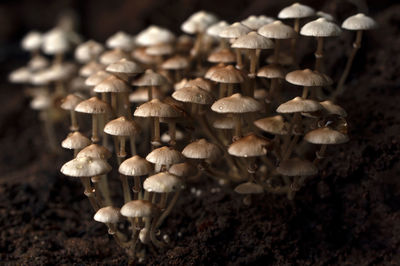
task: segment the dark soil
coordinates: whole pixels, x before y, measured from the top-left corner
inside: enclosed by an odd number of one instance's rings
[[[147,256],[146,264],[205,265],[400,265],[400,259],[400,60],[400,4],[380,10],[375,16],[381,29],[365,34],[365,46],[359,52],[345,92],[337,101],[347,110],[351,141],[347,144],[328,148],[328,154],[319,176],[309,181],[296,196],[295,201],[290,202],[284,197],[267,194],[255,197],[251,206],[244,206],[241,197],[233,193],[231,187],[222,187],[219,193],[212,189],[220,186],[204,178],[204,182],[190,185],[183,195],[177,206],[162,228],[162,233],[169,236],[172,248]],[[107,234],[106,227],[92,220],[93,213],[80,185],[76,180],[62,176],[58,171],[70,154],[56,156],[47,152],[37,114],[30,110],[21,88],[3,84],[0,93],[0,218],[0,264],[20,265],[99,264],[119,265],[128,263],[124,254]],[[345,62],[345,53],[341,47],[350,47],[353,35],[347,32],[340,38],[327,41],[326,69],[337,81]],[[305,60],[312,60],[314,43],[311,39],[303,51]],[[190,192],[192,186],[202,193],[198,197]]]

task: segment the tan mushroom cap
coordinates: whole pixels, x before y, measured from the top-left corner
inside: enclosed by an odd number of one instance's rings
[[[358,13],[358,14],[349,17],[343,22],[342,27],[343,28],[349,30],[357,30],[355,31],[362,30],[370,30],[375,28],[378,26],[376,22],[376,21],[362,13]]]
[[[200,139],[189,144],[183,149],[182,153],[186,158],[195,159],[208,159],[213,160],[217,159],[220,155],[221,153],[217,145],[214,144],[209,142],[205,139]]]
[[[126,137],[135,135],[139,133],[140,132],[140,128],[136,122],[132,120],[130,120],[123,116],[122,116],[118,118],[110,121],[106,124],[104,128],[104,132],[110,135],[117,136],[122,136]]]
[[[131,54],[131,57],[137,61],[142,64],[149,65],[157,64],[158,62],[158,57],[156,56],[152,56],[148,54],[145,52],[147,48],[145,47],[139,47],[135,49],[134,49]]]
[[[237,93],[227,97],[225,97],[218,100],[211,106],[211,108],[214,112],[221,113],[243,113],[256,112],[262,109],[262,105],[256,100],[250,97],[241,95],[242,94]]]
[[[304,137],[304,141],[305,140],[310,143],[315,144],[341,144],[346,142],[349,140],[348,136],[338,131],[331,129],[327,127],[322,127],[324,128],[319,128],[311,131],[307,133]]]
[[[130,87],[126,82],[119,78],[113,75],[112,75],[105,79],[94,87],[93,91],[99,93],[107,93],[111,92],[116,93],[128,92],[130,91]]]
[[[246,35],[241,36],[234,41],[231,46],[232,48],[253,49],[270,49],[274,48],[274,44],[273,41],[260,35],[256,32],[252,31],[253,32],[250,32]]]
[[[263,187],[259,185],[252,182],[247,182],[237,185],[234,190],[236,193],[243,194],[260,194],[264,192],[264,191]]]
[[[149,46],[156,45],[162,43],[170,43],[174,41],[175,37],[173,33],[167,29],[159,27],[160,26],[151,25],[144,30],[140,32],[137,36],[135,40],[138,45],[143,46]]]
[[[157,206],[146,200],[134,200],[128,202],[123,205],[120,211],[121,215],[132,218],[140,217],[143,218],[152,217],[156,214],[157,214],[159,210]]]
[[[172,94],[172,97],[176,100],[182,102],[187,102],[204,105],[212,104],[214,100],[213,96],[207,91],[200,88],[201,87],[195,86],[185,86],[185,87],[176,91]]]
[[[210,79],[212,75],[213,75],[216,70],[220,69],[225,67],[226,65],[222,63],[219,64],[211,67],[207,70],[207,71],[204,76],[206,79]]]
[[[215,37],[219,37],[220,32],[226,27],[230,25],[225,21],[220,21],[218,22],[213,24],[207,28],[206,33],[211,36]]]
[[[198,11],[190,16],[181,26],[181,30],[187,34],[191,34],[202,33],[206,31],[208,27],[212,25],[217,22],[217,17],[213,14],[209,12],[205,11]]]
[[[246,157],[244,158],[250,157],[263,156],[267,154],[267,150],[266,146],[270,144],[269,140],[265,138],[257,136],[252,133],[232,143],[228,148],[228,153],[231,155],[238,157]]]
[[[110,223],[118,223],[118,222],[120,219],[120,209],[116,207],[110,206],[105,207],[101,208],[95,213],[94,218],[95,221],[107,224]]]
[[[281,10],[278,15],[278,18],[283,19],[297,18],[301,18],[310,17],[315,15],[315,10],[312,8],[308,6],[298,3],[293,3],[293,4]]]
[[[240,83],[244,82],[245,78],[245,76],[243,72],[237,69],[231,65],[229,65],[223,68],[216,68],[215,70],[209,79],[216,82],[223,83]]]
[[[251,29],[245,26],[239,22],[236,22],[231,25],[227,27],[226,27],[219,33],[219,37],[223,38],[227,38],[232,39],[237,38],[241,36],[245,35],[251,31]]]
[[[180,55],[176,55],[176,56],[170,58],[164,62],[161,66],[162,69],[171,70],[178,70],[187,68],[189,66],[189,62],[188,58]]]
[[[253,30],[257,30],[261,27],[267,24],[272,23],[275,19],[263,15],[257,16],[252,15],[245,19],[246,20],[241,21],[242,24],[249,28]]]
[[[118,32],[109,37],[106,41],[106,45],[108,48],[115,49],[119,49],[127,51],[131,50],[133,46],[132,37],[128,34],[122,31],[118,31]]]
[[[231,129],[235,128],[235,119],[234,121],[233,117],[229,117],[225,116],[217,119],[213,122],[213,127],[219,129]]]
[[[119,173],[128,176],[143,176],[149,174],[152,168],[150,163],[148,161],[141,157],[137,155],[130,157],[122,162],[119,168]]]
[[[288,73],[285,78],[287,82],[288,82],[295,85],[301,86],[305,86],[309,87],[314,86],[328,86],[332,84],[332,80],[326,75],[309,69],[306,69],[302,70],[296,70]]]
[[[236,58],[235,54],[229,49],[225,48],[223,49],[219,49],[215,51],[214,51],[208,56],[207,61],[211,63],[232,63],[236,62]]]
[[[339,36],[341,33],[341,29],[334,23],[329,21],[324,18],[319,18],[306,24],[301,28],[300,33],[300,34],[305,36],[322,37],[330,37]]]
[[[134,86],[161,86],[167,84],[168,84],[168,80],[162,75],[155,72],[151,69],[147,69],[144,74],[137,79],[134,80],[131,84]]]
[[[285,24],[278,20],[263,26],[262,27],[258,29],[258,33],[262,36],[273,39],[288,39],[295,38],[297,35],[293,28]]]
[[[160,56],[169,55],[173,54],[175,50],[173,45],[168,43],[161,43],[163,44],[159,44],[148,47],[145,50],[146,54],[153,56]]]
[[[89,40],[85,42],[80,44],[79,44],[75,50],[75,51],[74,55],[77,60],[78,61],[82,63],[86,63],[93,59],[98,57],[104,50],[104,49],[103,45],[93,40]]]
[[[286,71],[285,70],[282,66],[275,64],[272,64],[264,66],[258,70],[257,76],[271,79],[276,78],[284,79]]]
[[[182,115],[175,108],[170,105],[165,103],[158,99],[152,99],[152,100],[143,104],[136,108],[135,113],[134,111],[134,116],[141,117],[157,117],[174,118],[179,117]]]
[[[63,99],[61,104],[60,107],[65,110],[74,110],[77,105],[84,99],[79,96],[74,94],[69,94]]]
[[[98,159],[102,159],[106,160],[112,157],[112,155],[110,151],[106,148],[103,146],[96,144],[91,144],[83,149],[77,154],[77,158],[88,157]]]
[[[93,74],[88,77],[85,81],[85,85],[88,86],[95,86],[102,82],[103,81],[111,76],[112,75],[103,70],[100,70]]]
[[[187,81],[186,85],[182,87],[182,88],[186,86],[197,86],[202,89],[206,91],[211,92],[212,89],[212,85],[210,81],[204,79],[199,77],[199,78],[194,79],[190,80]]]
[[[132,61],[130,61],[125,58],[123,58],[118,61],[111,64],[107,66],[106,71],[107,71],[114,74],[123,74],[131,76],[136,74],[143,73],[143,70],[139,65]]]
[[[101,114],[106,113],[110,109],[108,104],[106,102],[102,101],[96,97],[92,97],[92,98],[85,100],[81,102],[75,107],[75,111],[77,112],[93,114]]]
[[[74,132],[70,133],[69,133],[66,139],[63,140],[61,144],[62,147],[68,149],[82,149],[87,146],[91,144],[91,141],[85,136],[81,133],[77,131]]]
[[[97,72],[104,69],[104,65],[101,64],[94,61],[90,61],[79,69],[79,75],[83,77],[88,77]]]
[[[129,97],[129,101],[133,103],[144,103],[149,101],[148,93],[148,89],[144,87],[139,87],[131,93],[130,93]],[[157,87],[152,87],[152,98],[155,99],[162,99],[163,97],[162,93],[160,91]]]
[[[105,174],[111,171],[111,167],[105,160],[101,159],[97,159],[89,157],[78,157],[70,161],[69,161],[62,166],[61,171],[64,175],[74,177],[91,177]]]
[[[159,148],[155,149],[146,156],[146,160],[154,164],[163,165],[170,165],[183,162],[184,159],[181,153],[181,152],[178,151],[170,147],[164,146]]]
[[[100,63],[104,65],[108,65],[118,61],[122,59],[127,57],[127,56],[124,51],[123,51],[119,49],[115,49],[117,50],[105,51],[104,54],[103,52],[99,58]]]
[[[196,169],[193,166],[186,162],[182,163],[180,163],[172,165],[169,169],[168,171],[169,173],[179,177],[186,177],[190,176],[194,174]]]
[[[335,104],[332,102],[328,100],[321,102],[320,103],[324,109],[326,111],[330,114],[339,115],[337,116],[345,117],[347,116],[347,112],[340,106]]]
[[[41,46],[43,41],[43,37],[41,33],[37,31],[31,31],[27,33],[22,40],[21,43],[22,48],[27,51],[32,51],[39,50]]]
[[[314,175],[318,173],[318,170],[316,166],[311,162],[303,159],[297,158],[293,158],[281,162],[277,168],[277,172],[282,175],[289,176],[307,176]]]
[[[254,125],[261,129],[262,130],[271,134],[278,135],[286,135],[288,132],[288,124],[284,122],[284,118],[280,115],[275,115],[277,116],[268,117],[264,118],[254,121]]]
[[[182,183],[182,181],[176,176],[167,172],[161,172],[159,173],[151,176],[146,179],[143,184],[143,187],[146,191],[160,193],[168,193],[173,192],[181,187]]]
[[[277,110],[275,110],[279,113],[287,113],[306,112],[314,112],[322,109],[322,106],[317,102],[312,100],[306,99],[304,99],[300,97],[295,97],[295,98],[284,103],[278,106]]]

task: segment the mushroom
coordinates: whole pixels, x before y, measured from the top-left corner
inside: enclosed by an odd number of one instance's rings
[[[286,81],[292,84],[300,86],[303,86],[303,91],[301,97],[304,99],[306,99],[308,95],[309,88],[312,87],[321,87],[328,86],[332,84],[332,80],[326,75],[309,69],[305,69],[303,70],[298,70],[290,72],[285,77]]]
[[[91,141],[85,136],[81,133],[77,131],[68,134],[67,138],[62,141],[61,146],[66,149],[70,149],[74,150],[74,158],[75,158],[80,150],[91,144]]]
[[[83,99],[80,97],[74,94],[68,94],[62,101],[62,102],[60,106],[62,109],[67,110],[70,112],[71,124],[70,129],[71,131],[75,131],[79,130],[79,127],[77,121],[76,115],[75,108]]]
[[[183,161],[183,157],[181,153],[178,151],[172,148],[165,146],[163,146],[150,152],[146,157],[146,160],[154,164],[155,164],[155,171],[156,173],[161,171],[162,170],[162,166],[165,166],[167,171],[171,165],[174,164],[179,163]]]
[[[159,98],[159,96],[153,95],[153,91],[157,91],[160,87],[168,84],[168,80],[162,75],[155,72],[151,69],[147,69],[143,75],[136,79],[131,83],[134,86],[143,87],[147,87],[148,96],[146,101],[150,101],[154,98]]]
[[[279,79],[283,79],[285,78],[285,74],[286,72],[284,68],[277,64],[271,64],[269,65],[263,66],[263,67],[259,69],[257,73],[257,77],[261,77],[269,79],[271,79],[270,88],[269,94],[272,100],[275,98],[279,98]]]
[[[101,208],[95,213],[94,217],[93,217],[95,221],[103,223],[107,225],[109,234],[113,235],[115,234],[117,230],[116,225],[119,221],[121,216],[120,211],[120,209],[112,206],[109,206]]]
[[[233,67],[232,65],[229,65],[225,67],[220,67],[216,68],[214,72],[210,75],[209,79],[220,84],[219,98],[225,97],[227,93],[227,96],[231,96],[233,94],[234,88],[234,84],[238,84],[243,83],[246,79],[246,77],[242,71]]]

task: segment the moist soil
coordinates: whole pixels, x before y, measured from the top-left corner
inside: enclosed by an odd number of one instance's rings
[[[243,197],[232,192],[232,186],[221,186],[204,177],[201,182],[188,185],[174,210],[161,228],[160,239],[165,233],[169,239],[170,247],[163,250],[155,250],[146,255],[145,263],[151,265],[332,265],[400,265],[400,149],[400,62],[398,58],[400,51],[400,4],[381,10],[375,17],[380,25],[380,29],[365,34],[365,46],[360,49],[346,87],[346,92],[336,101],[348,111],[350,143],[328,148],[328,153],[318,176],[308,181],[296,196],[295,201],[288,201],[286,197],[267,194],[253,197],[250,206],[243,205]],[[1,89],[0,106],[0,232],[0,264],[15,265],[43,265],[98,264],[123,265],[128,263],[124,253],[114,242],[103,225],[93,221],[93,213],[85,197],[80,183],[59,173],[60,166],[70,158],[71,154],[54,155],[48,152],[37,114],[28,108],[29,100],[24,96],[22,88],[4,84]],[[346,47],[350,48],[354,35],[346,31],[340,38],[327,41],[326,73],[330,73],[337,81],[345,63]],[[312,62],[315,42],[311,40],[300,46],[303,62]],[[119,180],[114,180],[115,193],[120,193]],[[60,125],[59,140],[65,135],[61,130],[66,125]]]

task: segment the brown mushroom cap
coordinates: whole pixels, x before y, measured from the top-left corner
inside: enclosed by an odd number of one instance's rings
[[[310,143],[315,144],[341,144],[346,142],[349,140],[348,136],[338,131],[331,129],[327,127],[323,127],[311,131],[307,133],[304,137],[304,141],[305,140]]]
[[[282,19],[301,18],[309,17],[314,16],[315,12],[316,11],[312,8],[308,6],[298,3],[293,3],[293,4],[281,10],[278,15],[278,18]]]
[[[100,70],[93,74],[88,77],[85,81],[85,85],[88,86],[95,86],[99,84],[103,81],[111,76],[112,75],[103,70]]]
[[[137,79],[132,82],[131,84],[134,86],[161,86],[167,84],[168,84],[168,80],[162,75],[155,72],[151,69],[147,69],[144,74]]]
[[[208,56],[207,61],[211,63],[232,63],[236,62],[236,57],[234,53],[229,49],[225,48],[221,49],[219,49],[214,51]]]
[[[122,136],[126,137],[135,135],[139,133],[140,132],[140,128],[136,122],[132,120],[128,120],[126,117],[122,116],[118,118],[110,121],[106,124],[104,128],[104,132],[110,135],[117,136]]]
[[[134,113],[134,116],[143,117],[155,117],[174,118],[179,117],[182,115],[175,108],[170,105],[165,103],[158,99],[153,99],[149,102],[147,102],[137,107]]]
[[[286,39],[295,38],[297,35],[293,28],[285,24],[278,20],[263,26],[262,27],[258,29],[258,33],[262,36],[273,39]]]
[[[295,97],[295,98],[282,104],[277,108],[277,112],[280,113],[286,113],[307,112],[314,112],[322,109],[322,106],[317,102],[312,100],[306,99],[304,99],[300,97]]]
[[[318,173],[318,169],[317,168],[312,162],[298,158],[293,158],[281,162],[277,168],[278,169],[276,169],[278,173],[286,176],[307,176],[314,175]]]
[[[373,29],[377,27],[377,23],[370,17],[369,17],[362,13],[358,13],[358,14],[348,17],[344,22],[343,21],[342,28],[349,30],[357,30],[355,31],[362,30],[369,30]]]
[[[118,61],[111,64],[107,66],[106,71],[107,71],[114,74],[123,74],[127,75],[132,76],[136,74],[143,73],[143,70],[139,65],[132,61],[130,61],[125,58],[123,58]]]
[[[264,191],[263,187],[259,185],[252,182],[247,182],[237,185],[234,190],[236,193],[243,194],[260,194],[264,192]]]
[[[161,172],[159,173],[151,176],[146,179],[143,184],[143,187],[146,191],[160,193],[168,193],[173,192],[181,187],[182,183],[182,181],[176,176],[167,172]]]
[[[107,78],[98,84],[94,87],[93,91],[99,93],[113,92],[114,93],[129,92],[130,88],[128,84],[114,75],[111,75],[111,76]]]
[[[102,159],[97,159],[89,157],[78,157],[64,164],[61,169],[61,173],[68,176],[75,177],[91,177],[101,175],[108,173],[112,168],[106,161]]]
[[[194,174],[196,169],[193,166],[186,162],[182,163],[180,163],[172,165],[169,169],[168,171],[169,173],[179,177],[186,177],[190,176]]]
[[[112,206],[108,206],[99,209],[94,216],[94,220],[98,222],[105,223],[105,224],[112,223],[117,223],[120,219],[120,209]]]
[[[159,210],[157,206],[146,200],[134,200],[126,203],[122,206],[121,211],[120,210],[122,216],[133,218],[140,217],[142,218],[153,217]]]
[[[214,144],[209,142],[205,139],[200,139],[189,144],[183,149],[182,153],[186,158],[195,159],[204,159],[215,160],[221,154],[219,149],[217,145]]]
[[[241,36],[234,41],[231,46],[233,48],[254,49],[270,49],[274,48],[274,44],[271,40],[260,35],[256,32],[252,31],[253,32],[250,32],[246,35]]]
[[[197,104],[206,105],[213,103],[214,99],[212,95],[207,91],[204,90],[199,87],[194,85],[195,86],[186,86],[183,88],[176,91],[172,94],[172,97],[176,100],[182,102],[188,102]]]
[[[341,107],[328,100],[326,101],[320,102],[320,103],[324,109],[326,111],[330,114],[339,115],[337,116],[345,117],[347,116],[347,112]]]
[[[149,174],[152,168],[149,162],[143,158],[137,155],[136,155],[123,161],[120,165],[119,169],[119,173],[128,176],[143,176]]]
[[[262,109],[262,105],[256,100],[250,97],[246,96],[242,96],[241,94],[237,93],[227,97],[225,97],[218,100],[211,106],[211,108],[214,112],[221,113],[243,113],[256,112]]]
[[[159,148],[158,148],[149,153],[146,157],[146,160],[152,163],[160,165],[172,165],[174,164],[183,162],[184,159],[181,153],[181,152],[178,151],[170,147],[164,146]]]
[[[77,112],[93,114],[101,114],[105,113],[109,110],[109,106],[106,102],[102,101],[96,97],[92,97],[91,99],[85,100],[81,102],[75,107],[75,111]]]
[[[87,146],[91,144],[91,141],[85,136],[81,133],[77,131],[74,132],[70,133],[69,133],[66,139],[63,140],[61,144],[62,147],[68,149],[82,149]]]
[[[279,65],[275,64],[272,64],[264,66],[258,70],[257,76],[271,79],[276,78],[284,79],[285,77],[285,69]]]
[[[112,155],[110,151],[106,148],[100,145],[96,144],[91,144],[83,149],[77,154],[77,158],[88,157],[98,159],[104,159],[106,160],[112,157]]]
[[[219,37],[223,38],[227,38],[231,39],[233,38],[237,38],[243,35],[245,35],[251,31],[251,29],[238,22],[236,22],[231,25],[227,27],[226,27],[219,33]]]
[[[269,117],[264,118],[254,121],[254,125],[255,125],[262,130],[271,134],[282,135],[286,135],[288,132],[288,127],[287,123],[285,123],[283,118],[280,114],[275,116]]]
[[[332,84],[332,80],[326,75],[309,69],[306,69],[302,70],[296,70],[288,73],[285,78],[287,82],[288,82],[295,85],[311,87],[312,86],[328,86]]]
[[[300,34],[305,36],[322,37],[330,37],[339,36],[341,33],[341,29],[334,23],[329,21],[324,18],[319,18],[306,24],[301,28],[300,33]]]
[[[180,55],[176,55],[176,56],[170,58],[165,61],[161,66],[162,69],[171,70],[178,70],[187,68],[189,66],[189,62],[188,58],[185,57]]]
[[[65,110],[74,110],[77,105],[83,100],[80,96],[73,94],[69,94],[63,99],[61,104],[60,107]]]
[[[223,68],[216,68],[215,70],[209,79],[216,82],[223,83],[240,83],[244,82],[245,78],[245,76],[243,72],[237,69],[231,65],[229,65]]]
[[[246,157],[244,158],[250,157],[263,156],[267,154],[267,150],[266,146],[268,146],[270,142],[270,141],[265,138],[257,136],[254,134],[250,134],[234,142],[229,146],[228,151],[229,154],[238,157]]]

